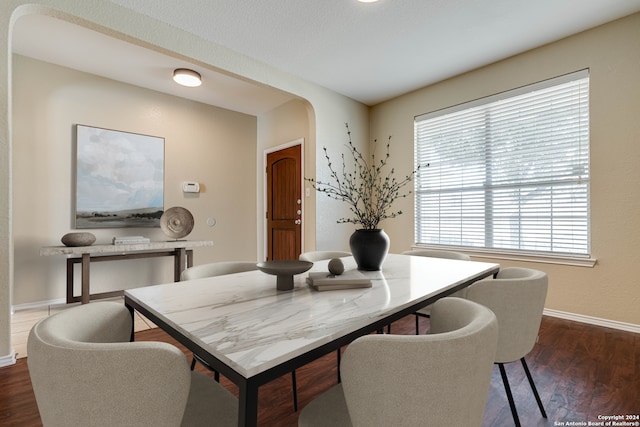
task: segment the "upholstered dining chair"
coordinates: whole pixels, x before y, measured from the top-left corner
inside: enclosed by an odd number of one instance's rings
[[[219,261],[221,262],[216,262],[199,265],[187,268],[181,274],[181,281],[191,280],[200,278],[217,276],[242,272],[248,271],[257,270],[256,262],[246,261]]]
[[[211,277],[237,273],[248,271],[257,270],[257,263],[249,261],[219,261],[190,267],[184,270],[181,274],[181,281],[193,280],[207,277]],[[194,370],[197,361],[210,370],[214,372],[216,381],[219,381],[219,373],[205,362],[199,358],[194,353],[191,365],[191,369]]]
[[[401,254],[407,255],[428,257],[469,261],[471,258],[467,255],[460,252],[444,250],[426,249],[418,249],[405,251]],[[430,317],[431,305],[418,310],[415,314],[416,330],[416,335],[419,335],[419,317]],[[464,289],[449,295],[463,298],[466,291]]]
[[[106,427],[117,426],[208,426],[214,418],[221,425],[237,426],[238,403],[234,396],[205,374],[190,371],[185,355],[175,346],[160,342],[131,342],[132,322],[130,311],[122,304],[103,301],[72,307],[39,321],[31,330],[28,339],[28,367],[38,407],[43,425],[49,427],[66,426]]]
[[[343,251],[311,251],[303,253],[299,256],[299,260],[313,262],[323,260],[328,260],[334,258],[346,257],[353,255],[349,252]]]
[[[487,307],[459,298],[446,297],[434,303],[431,318],[432,326],[428,334],[417,336],[378,334],[361,337],[352,342],[344,352],[342,363],[342,382],[320,395],[302,409],[298,422],[299,427],[352,426],[356,427],[417,426],[481,426],[488,394],[493,361],[495,357],[498,329],[495,315]]]
[[[220,261],[191,267],[184,270],[181,275],[181,281],[191,280],[208,277],[220,276],[248,271],[257,270],[257,263],[249,261]],[[219,381],[219,374],[215,369],[199,358],[194,354],[191,364],[191,370],[195,369],[196,361],[200,362],[204,366],[213,372],[216,381]],[[293,403],[294,411],[298,411],[297,390],[295,371],[292,371],[292,385]]]
[[[497,352],[495,362],[499,368],[513,417],[516,426],[521,426],[504,366],[505,363],[513,362],[520,359],[538,406],[543,417],[548,418],[524,357],[533,349],[537,340],[548,287],[548,278],[545,272],[532,269],[515,267],[509,267],[501,270],[495,279],[483,279],[467,287],[466,298],[486,306],[496,314],[499,326],[499,334]]]

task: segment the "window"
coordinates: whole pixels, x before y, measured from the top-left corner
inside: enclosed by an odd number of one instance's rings
[[[416,164],[424,165],[416,179],[415,204],[415,238],[418,245],[436,245],[581,256],[590,254],[589,229],[589,81],[588,69],[458,106],[416,117],[414,127]]]

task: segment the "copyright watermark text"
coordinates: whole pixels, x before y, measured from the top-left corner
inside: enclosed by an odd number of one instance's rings
[[[583,421],[572,420],[554,421],[553,426],[562,427],[587,426],[594,426],[613,427],[617,426],[634,427],[640,427],[640,414],[628,414],[606,415],[602,414],[597,416],[595,420]]]

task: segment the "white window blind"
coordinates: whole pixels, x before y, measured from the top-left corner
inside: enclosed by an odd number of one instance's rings
[[[417,244],[453,246],[561,254],[588,255],[590,251],[589,232],[589,82],[588,69],[473,102],[417,117],[414,123],[416,164],[430,164],[421,170],[415,182],[415,235]]]

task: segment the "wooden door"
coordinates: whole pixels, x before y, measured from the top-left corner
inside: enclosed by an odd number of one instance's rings
[[[297,145],[267,154],[267,164],[266,168],[267,178],[267,260],[288,260],[297,259],[301,252],[302,222],[301,165],[301,145]]]

